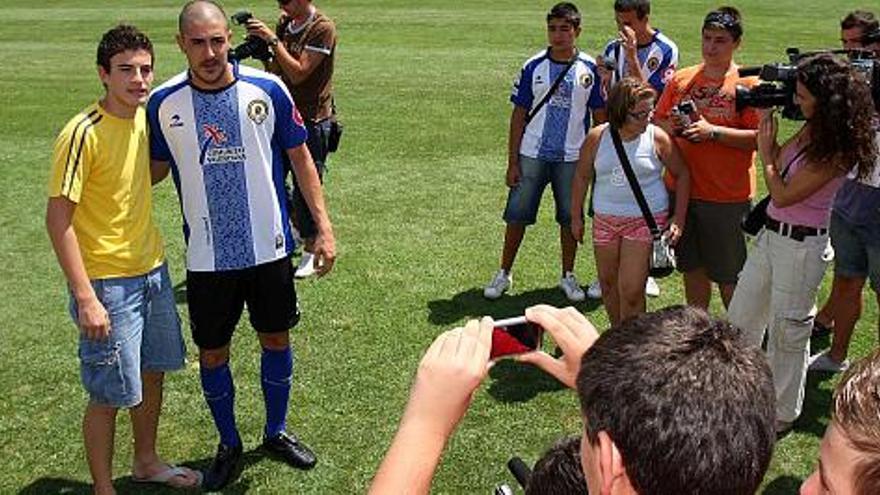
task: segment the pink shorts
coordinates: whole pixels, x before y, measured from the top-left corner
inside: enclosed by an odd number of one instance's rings
[[[600,214],[596,213],[592,221],[593,239],[593,244],[603,246],[617,243],[622,239],[650,244],[653,240],[650,230],[643,217],[620,216]],[[666,211],[654,215],[656,223],[662,231],[665,227],[667,219]]]

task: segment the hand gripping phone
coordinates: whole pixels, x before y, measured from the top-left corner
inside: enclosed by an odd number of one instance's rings
[[[541,347],[543,329],[536,324],[526,321],[525,316],[496,320],[493,330],[490,359],[497,359],[501,357],[525,353],[537,350]]]

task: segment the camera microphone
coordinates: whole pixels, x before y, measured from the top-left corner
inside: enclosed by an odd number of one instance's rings
[[[532,471],[520,457],[513,457],[506,463],[509,470],[523,489],[525,489],[530,479]]]

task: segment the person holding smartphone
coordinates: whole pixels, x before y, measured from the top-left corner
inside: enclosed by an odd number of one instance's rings
[[[667,85],[658,103],[654,122],[673,136],[690,170],[691,186],[685,232],[676,249],[678,271],[683,273],[687,304],[708,308],[713,285],[717,283],[723,304],[728,305],[736,285],[738,274],[746,257],[745,238],[740,226],[741,219],[750,209],[750,200],[755,189],[754,162],[755,138],[759,120],[759,113],[750,107],[740,111],[735,106],[736,85],[753,86],[758,78],[740,78],[734,56],[742,41],[743,23],[739,12],[734,7],[722,7],[712,11],[704,18],[702,30],[702,62],[677,71]],[[674,179],[667,175],[666,182],[670,190],[678,190]]]
[[[690,186],[690,176],[674,142],[664,130],[651,123],[656,92],[648,83],[634,78],[626,78],[612,87],[608,100],[608,123],[594,127],[588,135],[581,152],[572,188],[571,214],[573,236],[582,243],[584,236],[584,201],[587,190],[592,185],[594,216],[592,224],[592,240],[599,279],[602,288],[603,304],[613,326],[646,309],[645,287],[648,276],[653,236],[638,204],[611,136],[612,129],[619,133],[624,152],[658,227],[662,230],[666,227],[669,202],[662,176],[666,170],[677,179],[677,189],[675,211],[666,232],[672,245],[677,243],[685,227]]]

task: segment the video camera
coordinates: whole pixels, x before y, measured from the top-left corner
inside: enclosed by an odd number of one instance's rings
[[[229,59],[240,61],[251,57],[264,62],[270,60],[272,56],[266,41],[259,37],[252,35],[248,35],[243,42],[229,51]],[[238,25],[244,25],[253,18],[252,13],[247,11],[240,11],[230,16],[233,22]]]
[[[794,120],[803,120],[804,118],[795,100],[798,62],[807,57],[825,53],[846,55],[854,69],[864,76],[869,85],[876,108],[880,109],[880,60],[877,53],[867,50],[825,50],[803,53],[797,48],[789,48],[785,51],[790,61],[786,64],[778,63],[739,69],[740,77],[751,76],[758,76],[761,82],[751,88],[738,85],[736,89],[736,110],[741,110],[746,107],[764,108],[781,107],[783,118]],[[880,38],[880,31],[875,34]],[[876,33],[871,32],[866,37]]]

